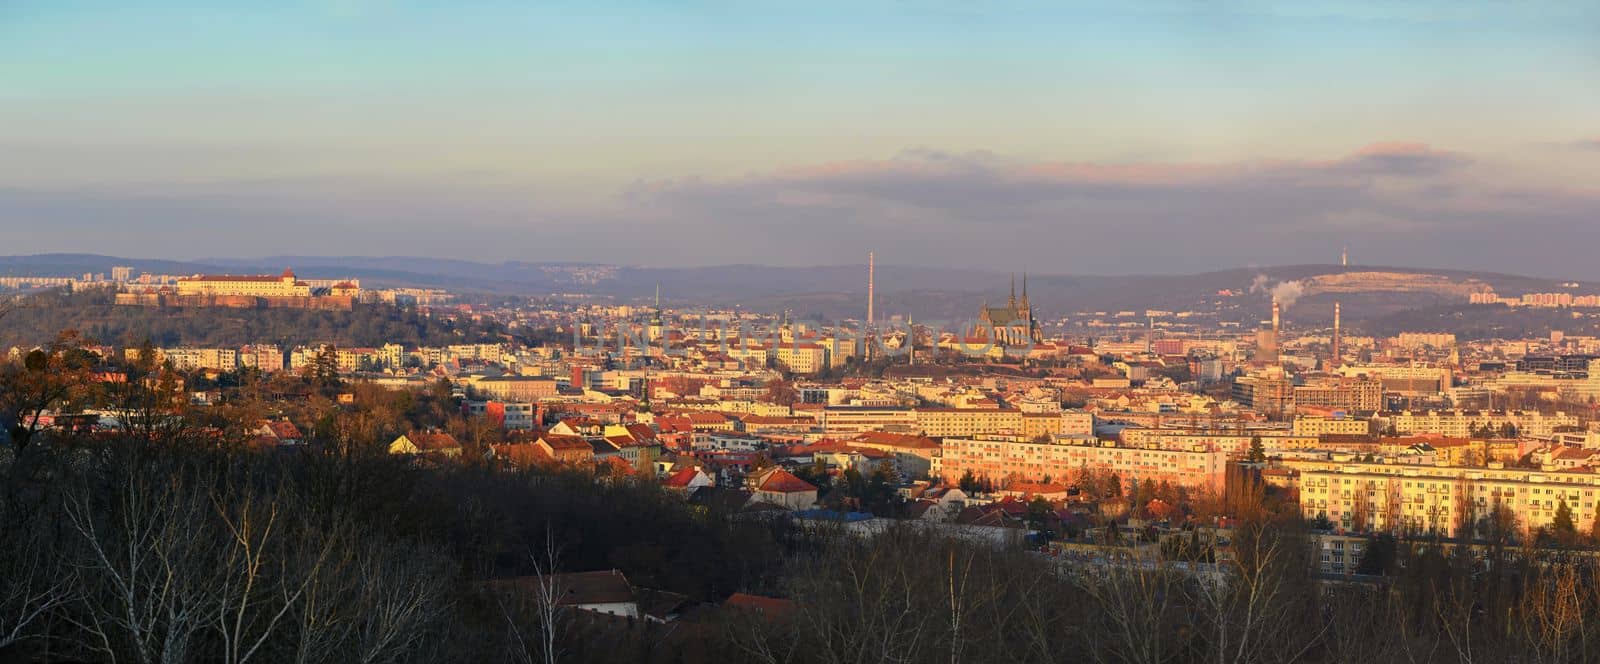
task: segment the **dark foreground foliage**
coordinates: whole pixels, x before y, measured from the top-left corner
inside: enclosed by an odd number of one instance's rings
[[[785,519],[741,519],[695,507],[647,482],[612,480],[575,472],[500,472],[469,468],[423,468],[379,454],[259,453],[174,440],[106,440],[36,447],[0,466],[0,657],[24,661],[285,662],[575,661],[866,662],[1368,662],[1579,662],[1600,660],[1600,627],[1585,618],[1600,607],[1594,568],[1586,559],[1532,561],[1505,551],[1476,562],[1415,545],[1402,546],[1393,565],[1405,570],[1383,582],[1329,582],[1313,576],[1310,547],[1289,524],[1262,522],[1235,531],[1232,566],[1215,573],[1129,562],[1068,568],[1024,550],[951,538],[908,524],[865,539],[825,530],[801,537]],[[621,569],[636,586],[681,593],[700,605],[667,624],[543,610],[535,592],[507,592],[494,581],[564,570]],[[742,591],[793,600],[790,610],[759,613],[718,607],[729,594]]]

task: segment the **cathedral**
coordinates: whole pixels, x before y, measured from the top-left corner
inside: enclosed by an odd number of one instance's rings
[[[990,328],[994,329],[996,343],[1008,346],[1017,346],[1040,342],[1042,337],[1039,325],[1033,315],[1027,293],[1027,277],[1024,273],[1021,299],[1017,297],[1015,277],[1013,275],[1010,295],[1005,307],[989,307],[985,304],[981,309],[979,316],[980,328]]]

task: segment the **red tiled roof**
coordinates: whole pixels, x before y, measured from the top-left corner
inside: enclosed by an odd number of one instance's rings
[[[724,601],[724,606],[745,610],[749,610],[773,617],[786,617],[794,611],[795,605],[792,600],[767,597],[743,593],[736,593]]]
[[[547,434],[539,438],[554,450],[587,450],[591,449],[589,442],[581,436],[554,434]]]
[[[301,433],[293,423],[288,421],[275,421],[267,423],[268,428],[272,431],[273,435],[280,439],[299,439],[303,437]]]
[[[1018,493],[1026,495],[1066,493],[1068,489],[1065,485],[1054,483],[1014,482],[1006,487],[1006,492]]]
[[[447,433],[433,433],[413,432],[404,436],[421,451],[434,451],[460,448],[459,442],[451,435]]]
[[[801,479],[785,470],[777,469],[770,473],[760,486],[760,490],[765,492],[786,493],[794,493],[810,491],[816,491],[817,487]]]
[[[234,282],[280,282],[282,277],[266,275],[228,275],[213,274],[209,275],[202,275],[191,277],[181,278],[180,281],[191,282],[213,281]]]
[[[558,603],[563,606],[626,603],[637,601],[633,590],[626,578],[619,570],[608,570],[557,575],[556,586],[561,593],[561,598]]]
[[[931,439],[923,436],[885,432],[867,432],[857,435],[854,439],[855,441],[865,443],[912,449],[939,449],[940,445]]]
[[[636,469],[626,460],[620,457],[614,456],[610,456],[601,459],[599,462],[610,466],[612,471],[625,474],[630,474]]]
[[[675,472],[663,481],[663,485],[669,487],[682,488],[686,487],[699,475],[700,471],[698,467],[687,467]]]
[[[523,443],[524,444],[505,444],[492,446],[495,455],[516,466],[526,466],[551,462],[555,460],[542,448],[535,445]]]
[[[1565,460],[1579,460],[1591,458],[1600,451],[1569,447],[1561,448],[1556,454],[1554,458]]]

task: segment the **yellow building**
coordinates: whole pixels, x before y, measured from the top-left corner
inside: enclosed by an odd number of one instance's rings
[[[809,374],[816,373],[828,367],[827,351],[822,345],[811,343],[781,344],[777,347],[774,359],[794,373],[803,374]]]
[[[1299,463],[1301,506],[1306,519],[1323,517],[1345,530],[1403,530],[1457,536],[1461,523],[1478,521],[1502,507],[1515,519],[1518,530],[1530,531],[1549,526],[1563,502],[1571,510],[1573,521],[1581,529],[1595,520],[1597,493],[1600,488],[1600,475],[1584,471],[1564,471],[1346,462]]]
[[[1328,435],[1349,436],[1364,436],[1372,433],[1372,421],[1361,418],[1313,416],[1301,415],[1295,418],[1293,426],[1294,435],[1317,437]]]
[[[1452,437],[1470,437],[1485,428],[1498,431],[1510,424],[1519,436],[1547,438],[1559,427],[1576,427],[1579,423],[1577,417],[1563,413],[1546,414],[1535,411],[1491,411],[1453,410],[1441,411],[1380,413],[1376,417],[1376,424],[1382,429],[1391,429],[1398,435],[1428,433]]]
[[[297,279],[292,270],[286,268],[282,275],[275,277],[268,275],[205,275],[178,279],[178,296],[242,296],[265,297],[310,297],[312,288],[306,283]]]
[[[924,435],[932,437],[967,436],[992,433],[1022,433],[1024,429],[1022,412],[1017,409],[964,409],[942,408],[917,408],[915,412],[916,425]]]

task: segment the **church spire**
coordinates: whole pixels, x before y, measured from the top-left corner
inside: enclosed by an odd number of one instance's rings
[[[1017,302],[1016,297],[1016,280],[1014,272],[1011,277],[1010,294],[1008,298],[1008,307],[1014,310],[1016,307]]]

